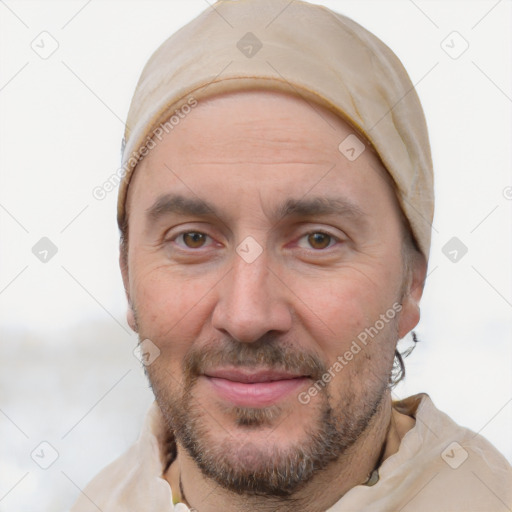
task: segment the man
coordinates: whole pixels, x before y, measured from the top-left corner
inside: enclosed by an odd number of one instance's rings
[[[284,0],[238,0],[218,2],[158,48],[144,69],[128,115],[117,217],[122,234],[120,263],[129,304],[128,323],[139,334],[144,365],[156,399],[137,444],[107,468],[86,489],[73,511],[296,511],[499,511],[512,507],[512,467],[486,440],[454,423],[421,394],[393,404],[390,390],[397,377],[393,364],[397,342],[416,326],[428,259],[433,208],[432,166],[426,127],[419,100],[398,58],[379,40],[351,20],[319,6]]]

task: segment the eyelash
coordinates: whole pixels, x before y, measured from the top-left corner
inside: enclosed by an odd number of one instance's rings
[[[325,251],[341,241],[339,238],[328,232],[320,230],[316,230],[306,233],[299,238],[297,244],[298,245],[300,241],[301,240],[310,236],[311,235],[316,235],[318,234],[326,236],[330,238],[330,242],[328,246],[326,248],[320,249],[316,249],[312,247],[311,248],[305,250],[312,250],[316,252],[321,252]]]
[[[306,250],[311,250],[315,252],[323,252],[332,247],[337,243],[342,242],[339,238],[328,232],[320,230],[314,230],[308,232],[304,234],[298,239],[296,243],[301,249]],[[299,242],[304,239],[314,234],[318,234],[326,236],[330,238],[329,244],[326,248],[320,249],[316,249],[312,247],[306,248],[300,247]],[[180,238],[188,234],[203,235],[212,242],[216,241],[209,235],[203,232],[199,231],[184,231],[175,235],[174,237],[169,240],[169,242],[174,242],[181,249],[187,251],[195,251],[209,247],[204,245],[198,248],[187,247],[183,241],[182,245],[175,242]],[[208,245],[212,245],[211,243]]]
[[[185,235],[189,234],[204,235],[209,239],[212,241],[215,241],[212,237],[207,234],[200,231],[186,231],[179,233],[171,239],[169,240],[172,242],[176,242],[176,240]],[[192,248],[188,247],[183,243],[181,247],[182,249],[187,250],[197,250]],[[200,249],[201,249],[205,246],[201,246]]]

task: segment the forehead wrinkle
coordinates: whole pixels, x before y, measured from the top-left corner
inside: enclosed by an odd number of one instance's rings
[[[293,165],[311,165],[320,166],[323,168],[333,164],[333,160],[326,160],[316,159],[311,161],[304,159],[298,160],[288,159],[284,159],[281,161],[277,161],[274,159],[268,159],[268,161],[263,161],[261,158],[257,160],[255,159],[250,161],[246,159],[237,160],[233,159],[228,161],[210,160],[203,162],[198,162],[192,161],[185,163],[180,162],[180,167],[184,169],[188,168],[191,166],[197,167],[204,166],[230,166],[237,165],[235,166],[247,165],[270,166]]]
[[[230,130],[222,136],[207,134],[203,135],[199,141],[197,136],[191,137],[186,136],[180,137],[175,154],[182,154],[185,163],[242,163],[246,162],[279,163],[321,163],[330,162],[336,158],[338,146],[337,140],[319,136],[319,134],[301,132],[296,129],[285,130],[280,126],[274,128],[267,126],[254,126],[258,123],[250,124],[244,122]],[[199,145],[201,152],[196,151]]]

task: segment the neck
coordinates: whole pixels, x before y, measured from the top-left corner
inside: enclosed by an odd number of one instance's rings
[[[177,457],[164,476],[171,486],[174,496],[198,512],[211,512],[221,510],[226,512],[243,511],[274,511],[285,512],[302,509],[314,512],[322,512],[329,508],[353,487],[366,483],[372,471],[387,458],[398,451],[401,439],[414,425],[414,420],[392,409],[390,395],[388,394],[362,436],[340,458],[318,473],[293,496],[288,498],[238,495],[222,488],[215,482],[203,475],[195,462],[178,443]]]

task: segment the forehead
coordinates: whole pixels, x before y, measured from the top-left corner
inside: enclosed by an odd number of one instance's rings
[[[203,100],[168,133],[164,134],[138,166],[128,191],[127,211],[140,201],[148,208],[148,199],[171,191],[202,197],[207,193],[214,201],[230,194],[232,200],[258,195],[270,201],[281,196],[299,198],[314,189],[317,194],[332,193],[333,189],[338,189],[355,200],[367,202],[380,195],[394,197],[391,179],[373,150],[359,132],[331,111],[298,97],[277,92],[263,91],[246,91],[226,94]],[[354,158],[347,158],[345,140],[361,154]]]

